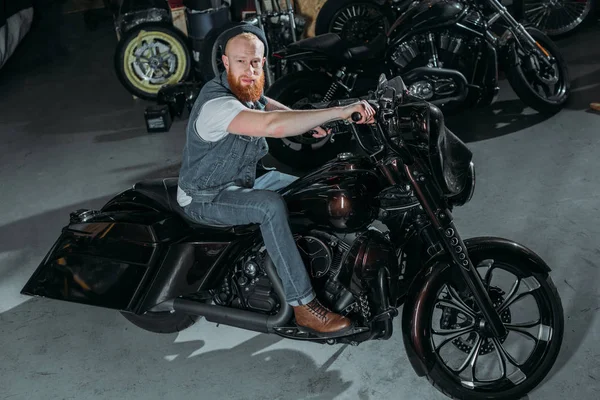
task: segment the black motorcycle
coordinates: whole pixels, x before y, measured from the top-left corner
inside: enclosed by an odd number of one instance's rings
[[[398,16],[413,0],[327,0],[319,11],[315,23],[315,34],[337,33],[344,39],[355,44],[361,44],[375,37],[381,32],[386,32]],[[574,33],[587,26],[597,18],[597,0],[566,1],[546,0],[513,0],[508,8],[511,13],[517,20],[526,22],[539,29],[552,38],[563,37]]]
[[[424,0],[411,4],[392,25],[386,34],[381,34],[365,45],[352,47],[337,34],[330,33],[298,41],[273,55],[289,62],[302,62],[306,67],[304,71],[289,74],[276,81],[267,91],[267,95],[293,108],[299,108],[308,103],[365,95],[382,72],[391,77],[402,74],[411,94],[442,107],[446,111],[491,105],[498,92],[498,77],[500,70],[505,73],[513,89],[524,103],[543,114],[554,114],[563,107],[570,93],[570,80],[567,66],[557,46],[542,32],[534,28],[525,28],[515,20],[497,0],[486,0],[486,7],[459,0]],[[341,140],[333,143],[327,138],[316,139],[308,134],[299,137],[269,140],[271,154],[280,162],[302,169],[316,167],[337,154],[350,148],[348,142]]]
[[[475,175],[471,151],[445,127],[441,109],[427,102],[412,101],[400,77],[387,82],[383,76],[370,100],[377,111],[377,124],[338,126],[338,135],[350,129],[366,155],[344,154],[281,190],[290,211],[290,222],[314,288],[321,303],[353,320],[352,330],[333,338],[321,338],[295,325],[292,308],[285,302],[282,285],[256,225],[214,227],[191,222],[176,203],[177,178],[143,181],[113,198],[100,210],[77,210],[21,293],[119,310],[131,322],[148,331],[170,333],[187,328],[202,315],[209,321],[298,340],[329,344],[344,343],[355,345],[365,341],[391,338],[398,306],[403,305],[402,326],[405,347],[414,370],[450,397],[466,399],[518,399],[538,385],[552,368],[562,344],[564,321],[561,300],[549,274],[550,268],[536,253],[510,240],[483,236],[463,241],[452,219],[451,208],[468,203],[475,189]],[[377,219],[383,224],[380,230],[373,225]]]

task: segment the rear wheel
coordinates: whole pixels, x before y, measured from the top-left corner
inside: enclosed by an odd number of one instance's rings
[[[191,66],[190,53],[183,36],[176,29],[166,25],[152,24],[144,24],[134,28],[122,37],[117,46],[114,59],[116,73],[121,82],[129,92],[140,98],[151,100],[156,98],[161,87],[168,84],[175,84],[187,78],[190,72]]]
[[[315,138],[307,132],[306,134],[281,139],[267,138],[271,155],[280,162],[291,167],[303,170],[315,168],[336,157],[339,153],[352,150],[350,135],[337,135],[333,144],[329,135],[323,138]],[[271,98],[293,109],[301,109],[308,103],[318,102],[322,101],[330,87],[332,82],[331,78],[321,72],[303,71],[286,75],[274,82],[272,86],[266,91],[266,96]]]
[[[491,299],[509,333],[503,337],[494,337],[485,327],[485,323],[461,275],[451,267],[440,272],[430,285],[429,295],[423,303],[425,325],[422,330],[423,344],[432,366],[427,377],[435,387],[450,397],[471,400],[496,399],[517,399],[524,396],[538,385],[550,371],[560,351],[564,328],[564,319],[562,306],[558,292],[550,277],[546,274],[531,272],[521,261],[503,253],[491,254],[481,251],[469,255],[478,270]]]
[[[570,78],[567,64],[557,46],[546,34],[535,28],[526,29],[536,42],[538,47],[537,52],[526,51],[513,43],[517,61],[507,69],[507,77],[514,91],[524,103],[542,114],[551,115],[556,113],[562,109],[568,99],[570,92]]]
[[[319,35],[327,33],[337,33],[343,39],[356,46],[363,44],[388,31],[391,25],[390,19],[392,16],[389,9],[371,2],[363,0],[328,0],[319,11],[315,25],[315,34]]]

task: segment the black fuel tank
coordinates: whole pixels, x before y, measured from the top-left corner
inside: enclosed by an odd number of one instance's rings
[[[288,187],[283,194],[286,201],[291,218],[301,218],[308,219],[317,227],[343,233],[359,231],[374,221],[378,214],[378,206],[376,197],[381,189],[379,176],[374,172],[367,159],[346,154],[327,164],[316,171],[298,180]]]
[[[400,39],[408,33],[417,30],[422,30],[454,23],[462,16],[466,9],[465,5],[455,0],[425,0],[418,2],[414,2],[394,23],[388,32],[388,36],[394,38],[393,41]]]

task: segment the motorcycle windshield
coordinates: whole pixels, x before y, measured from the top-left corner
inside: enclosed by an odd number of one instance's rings
[[[422,144],[427,148],[427,155],[433,176],[444,195],[453,196],[458,194],[465,190],[470,179],[469,169],[473,154],[463,141],[451,132],[445,125],[442,111],[433,104],[423,102],[398,106],[396,111],[401,131],[410,132],[408,140]]]

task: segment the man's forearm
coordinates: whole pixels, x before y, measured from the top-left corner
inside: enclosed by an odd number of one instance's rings
[[[276,111],[269,113],[269,120],[267,124],[267,135],[274,137],[284,137],[300,135],[316,127],[331,121],[344,119],[344,107],[333,107],[331,108],[316,110],[295,110],[291,111],[283,110]]]

